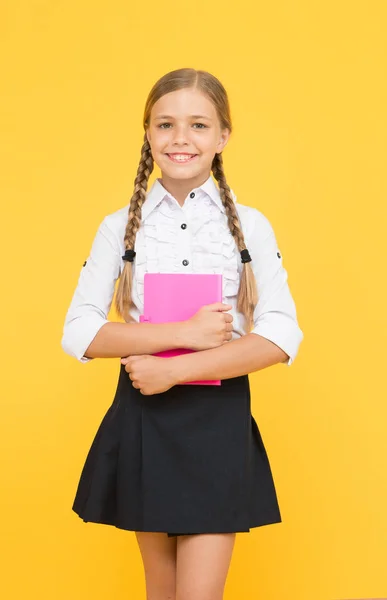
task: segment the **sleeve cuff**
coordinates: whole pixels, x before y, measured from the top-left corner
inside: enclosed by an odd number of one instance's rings
[[[289,357],[287,361],[280,363],[289,366],[293,363],[297,355],[300,344],[304,337],[303,332],[295,321],[288,315],[277,312],[267,312],[260,316],[256,325],[250,332],[260,335],[279,346],[283,351],[287,353]]]
[[[96,315],[89,315],[87,316],[77,317],[67,323],[63,335],[61,342],[62,348],[67,354],[76,358],[79,362],[84,363],[90,362],[93,358],[85,357],[84,354],[102,326],[110,321],[108,319],[104,319]]]

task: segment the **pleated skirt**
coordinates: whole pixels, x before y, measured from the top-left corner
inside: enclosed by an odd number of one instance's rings
[[[249,375],[222,380],[220,386],[206,385],[176,385],[164,392],[147,396],[134,387],[124,367],[121,363],[115,397],[103,418],[92,442],[81,473],[72,508],[84,521],[104,524],[131,531],[165,532],[169,536],[203,533],[249,532],[250,528],[282,522],[273,478],[268,458],[257,423],[251,413]]]

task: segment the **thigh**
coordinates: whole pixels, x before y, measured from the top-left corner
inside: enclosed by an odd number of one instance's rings
[[[176,549],[177,543],[176,538],[169,538],[166,533],[140,532],[135,531],[136,536],[143,562],[145,576],[147,595],[147,600],[175,600],[176,578]]]
[[[237,533],[226,533],[224,534],[198,534],[178,537],[177,542],[176,585],[176,600],[222,600],[225,585]]]

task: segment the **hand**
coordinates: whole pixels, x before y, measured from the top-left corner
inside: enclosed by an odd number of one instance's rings
[[[232,339],[233,324],[232,326],[233,316],[225,312],[232,308],[232,305],[219,302],[202,306],[193,316],[184,322],[186,330],[187,344],[186,346],[193,350],[204,350],[217,347]]]
[[[125,365],[125,371],[128,373],[134,387],[140,390],[140,394],[149,395],[160,393],[166,391],[178,383],[178,381],[173,366],[174,365],[173,358],[156,357],[152,355],[134,355],[121,358],[121,364]]]

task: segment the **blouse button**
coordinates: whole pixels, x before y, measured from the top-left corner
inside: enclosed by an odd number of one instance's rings
[[[181,223],[181,227],[182,229],[186,229],[187,225],[188,224],[183,223],[182,225]]]
[[[190,263],[189,262],[187,259],[184,259],[182,262],[183,265],[186,266]]]
[[[281,258],[281,256],[280,252],[277,252],[277,257],[280,258]]]
[[[194,198],[195,197],[195,193],[193,192],[190,193],[190,198]]]

